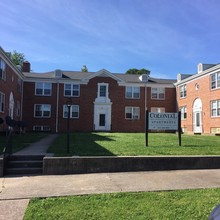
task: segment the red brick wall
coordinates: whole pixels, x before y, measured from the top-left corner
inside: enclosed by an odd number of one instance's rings
[[[183,127],[187,128],[187,132],[189,133],[193,133],[193,107],[194,101],[198,98],[200,98],[202,103],[202,115],[203,129],[203,133],[210,133],[212,127],[220,127],[220,117],[216,118],[212,118],[211,115],[211,108],[210,104],[212,100],[215,100],[220,99],[220,89],[212,90],[211,91],[210,84],[210,76],[208,75],[203,77],[202,77],[195,80],[187,83],[187,97],[185,98],[180,99],[179,88],[178,86],[177,89],[177,93],[178,107],[185,106],[187,106],[187,118],[186,120],[182,120],[182,127]],[[200,85],[198,90],[196,90],[196,84]]]
[[[48,126],[52,129],[51,130],[55,132],[56,124],[56,84],[52,84],[52,96],[36,96],[35,93],[35,83],[33,82],[25,82],[24,85],[24,89],[23,108],[23,119],[27,124],[27,130],[32,130],[34,125],[47,126]],[[50,104],[51,106],[51,117],[49,118],[35,118],[34,115],[34,105],[36,104]]]
[[[6,119],[4,118],[9,115],[9,99],[11,91],[13,93],[14,101],[14,111],[13,115],[14,115],[13,119],[17,121],[20,121],[21,119],[21,112],[19,117],[16,113],[17,105],[17,101],[20,101],[20,106],[22,103],[22,92],[19,92],[18,89],[18,78],[19,78],[18,74],[14,72],[12,68],[6,63],[6,81],[0,79],[0,91],[5,94],[5,108],[3,113],[0,112],[0,116],[2,119]],[[8,126],[4,123],[5,124],[0,125],[0,131],[2,131],[6,129],[7,127]],[[22,111],[22,106],[21,109]]]
[[[72,105],[79,105],[79,119],[70,119],[70,131],[94,131],[94,102],[97,97],[98,89],[98,83],[109,83],[109,98],[112,102],[111,131],[118,131],[137,132],[144,131],[145,119],[144,104],[145,88],[141,86],[140,99],[125,99],[125,87],[118,85],[117,81],[109,77],[94,77],[86,85],[80,85],[80,97],[72,97]],[[57,91],[57,84],[53,82],[52,91],[52,96],[35,96],[35,83],[25,82],[24,85],[24,120],[28,122],[28,129],[32,131],[33,125],[47,125],[51,127],[52,131],[56,132],[56,113]],[[166,88],[166,100],[159,101],[151,100],[151,90],[149,87],[147,93],[148,108],[153,107],[165,107],[167,112],[176,112],[176,97],[175,88]],[[60,82],[59,87],[58,122],[58,132],[65,132],[67,129],[67,119],[63,117],[63,105],[65,105],[68,97],[64,97],[64,84]],[[34,118],[34,104],[51,104],[51,119]],[[125,106],[137,107],[140,107],[140,120],[125,120]]]

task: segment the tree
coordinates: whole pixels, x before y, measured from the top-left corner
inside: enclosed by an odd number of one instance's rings
[[[139,69],[134,68],[132,69],[127,70],[126,74],[137,74],[138,70]]]
[[[20,65],[22,68],[23,65],[24,60],[25,62],[25,55],[23,53],[19,53],[15,50],[14,50],[11,56],[12,58],[13,63],[16,65]]]
[[[126,74],[135,74],[137,75],[148,74],[149,76],[150,72],[150,71],[146,69],[142,68],[143,69],[140,69],[133,68],[128,70],[127,69]]]
[[[83,67],[81,69],[82,72],[88,72],[88,69],[86,65],[83,65]]]

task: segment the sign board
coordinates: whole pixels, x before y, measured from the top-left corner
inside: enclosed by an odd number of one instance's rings
[[[153,130],[178,130],[178,113],[163,113],[149,112],[148,123],[149,121],[148,128],[148,129]]]

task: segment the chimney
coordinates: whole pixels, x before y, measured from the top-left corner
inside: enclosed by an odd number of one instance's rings
[[[23,64],[22,68],[22,72],[30,72],[30,65],[31,65],[28,61],[24,61]]]

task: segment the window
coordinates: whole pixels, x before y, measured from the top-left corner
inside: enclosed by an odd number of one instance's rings
[[[211,116],[214,117],[220,116],[220,100],[214,100],[216,101],[211,101]]]
[[[187,118],[187,108],[185,105],[184,107],[180,107],[181,116],[181,120],[183,120]]]
[[[163,107],[151,107],[151,112],[164,113],[165,112],[165,108]]]
[[[79,106],[77,105],[72,105],[70,108],[70,118],[79,118]],[[63,118],[68,118],[68,109],[67,105],[64,105],[63,108]]]
[[[66,96],[79,97],[80,95],[80,85],[78,84],[64,84],[64,96]]]
[[[182,98],[186,97],[187,94],[186,85],[182,85],[184,86],[180,86],[180,98]]]
[[[133,119],[131,120],[139,119],[140,117],[140,108],[138,107],[125,107],[125,119]]]
[[[108,98],[108,84],[106,83],[99,83],[98,86],[98,97],[101,98]]]
[[[210,82],[211,80],[211,89],[213,89],[220,88],[220,72],[216,72],[218,73],[214,73],[210,75],[211,79]]]
[[[21,108],[20,101],[17,101],[16,112],[16,116],[20,116]]]
[[[18,79],[17,86],[17,90],[20,94],[22,91],[22,81],[19,77]]]
[[[0,61],[0,78],[4,80],[5,82],[6,80],[6,64],[1,58]]]
[[[135,99],[139,99],[140,97],[140,87],[136,87],[128,86],[126,88],[126,98]]]
[[[106,97],[106,92],[107,88],[106,87],[108,86],[104,85],[100,85],[100,89],[99,96],[102,97]]]
[[[51,105],[49,104],[35,104],[35,112],[34,116],[36,117],[40,117],[49,118],[51,114]]]
[[[165,99],[165,88],[151,88],[151,98],[154,99]]]
[[[51,96],[52,86],[52,84],[51,83],[41,82],[36,82],[35,85],[35,95],[46,96]]]
[[[5,94],[1,92],[0,93],[0,112],[4,112],[5,106]]]
[[[34,131],[50,131],[50,127],[48,126],[46,126],[34,125],[33,128]]]

